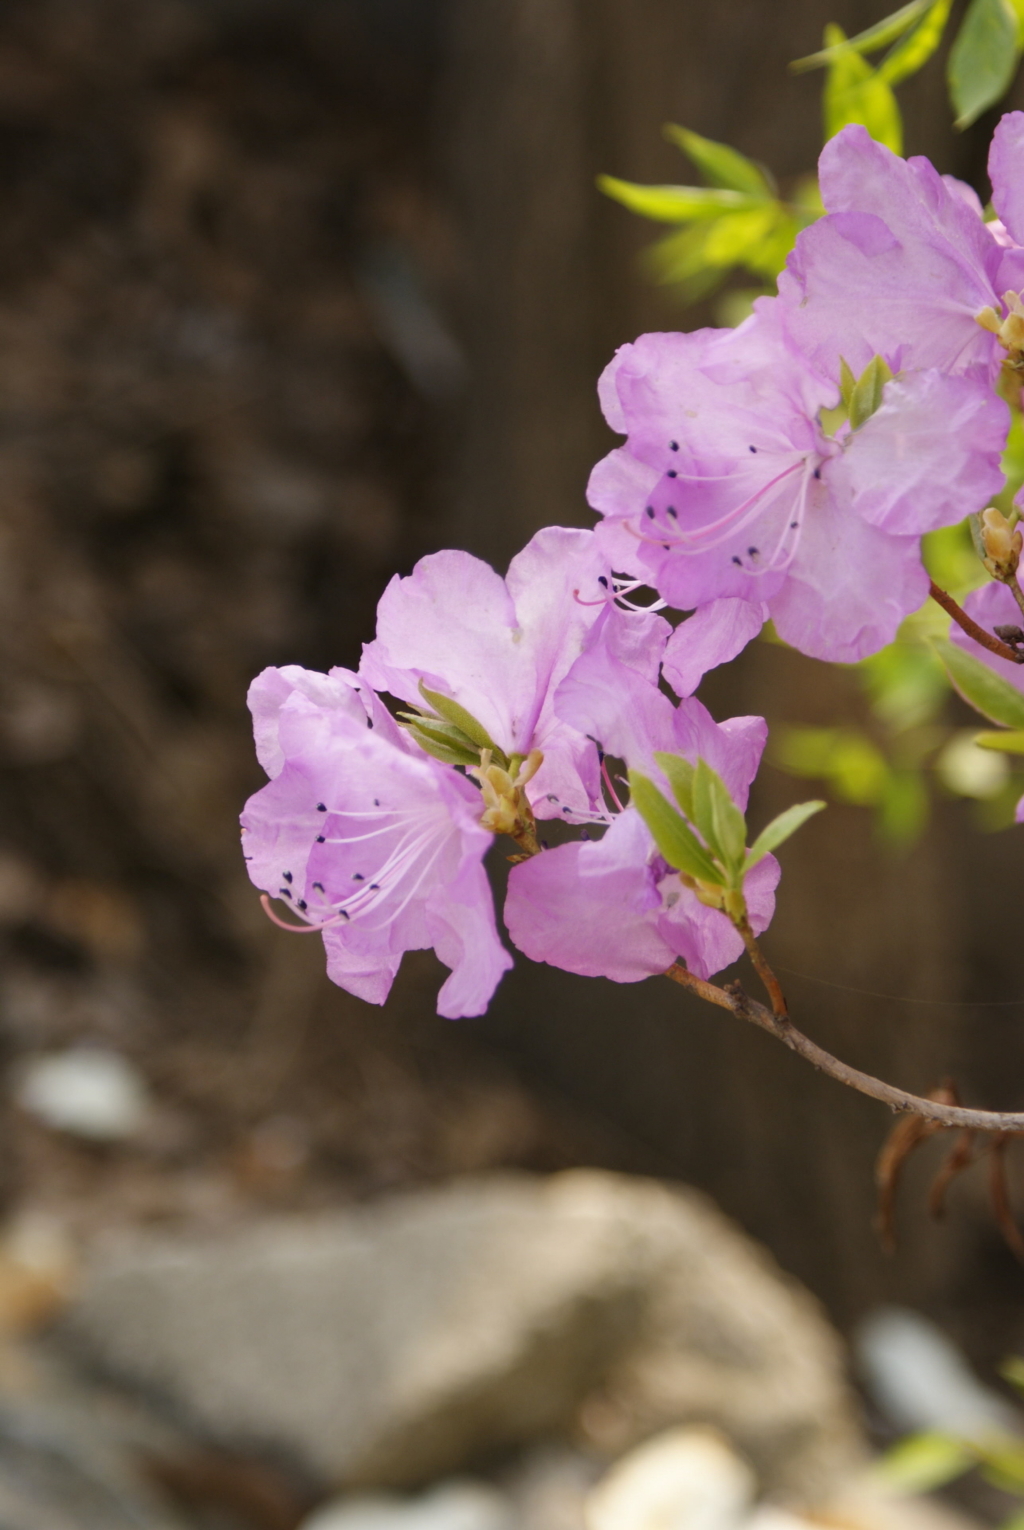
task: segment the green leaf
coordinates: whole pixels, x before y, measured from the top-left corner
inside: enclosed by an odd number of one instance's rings
[[[999,1372],[1002,1377],[1020,1392],[1024,1393],[1024,1359],[1020,1356],[1010,1356],[999,1365]]]
[[[639,772],[629,771],[628,775],[632,801],[649,829],[660,853],[669,865],[699,881],[724,887],[723,875],[690,828],[653,783]]]
[[[932,638],[932,642],[955,688],[967,702],[988,719],[1012,729],[1024,729],[1024,695],[982,661],[944,638]]]
[[[984,749],[1012,754],[1024,754],[1024,730],[1017,730],[990,732],[982,732],[976,735],[973,741],[976,746]]]
[[[487,732],[471,713],[450,697],[429,689],[421,679],[418,686],[421,695],[441,718],[458,729],[474,744],[481,748],[491,749],[497,763],[507,763],[506,758]]]
[[[832,64],[841,53],[851,50],[860,53],[876,51],[887,46],[906,32],[928,8],[929,0],[913,0],[909,3],[864,31],[840,42],[831,44],[819,52],[792,62],[789,67],[794,72],[801,73]]]
[[[917,769],[894,769],[889,770],[879,806],[879,827],[884,837],[897,845],[907,845],[917,839],[927,824],[929,805],[928,791],[922,772]]]
[[[792,835],[811,817],[827,806],[823,800],[812,800],[793,805],[775,818],[758,836],[747,853],[744,867],[745,871],[750,869]]]
[[[746,826],[744,815],[739,811],[722,779],[704,759],[698,759],[693,778],[693,822],[711,850],[730,871],[738,872],[743,862],[746,843]]]
[[[760,268],[763,247],[774,231],[778,222],[780,209],[774,202],[748,211],[731,213],[721,217],[709,230],[704,248],[704,257],[709,265],[724,268],[747,262],[753,254]]]
[[[1017,62],[1019,24],[1015,10],[1008,0],[972,0],[949,55],[947,73],[951,98],[957,115],[956,126],[962,130],[1003,95],[1011,82]]]
[[[840,356],[840,386],[842,402],[846,410],[849,410],[856,385],[856,378],[846,359]]]
[[[407,714],[399,714],[398,720],[402,726],[407,727],[419,746],[429,755],[447,764],[467,766],[480,765],[480,752],[460,731],[434,719],[424,718],[412,718]]]
[[[887,1487],[908,1493],[925,1493],[941,1486],[962,1475],[975,1464],[975,1458],[962,1442],[943,1434],[928,1432],[909,1436],[887,1451],[872,1471]]]
[[[695,767],[682,756],[665,752],[657,751],[653,754],[655,760],[667,779],[679,806],[687,819],[694,821],[693,786]]]
[[[935,0],[918,24],[895,45],[878,66],[878,73],[889,85],[894,87],[921,69],[936,50],[942,38],[951,8],[951,0]]]
[[[840,50],[831,64],[823,92],[823,111],[825,138],[830,139],[844,127],[852,123],[863,124],[872,137],[898,154],[902,152],[902,119],[891,86],[854,50]],[[826,41],[837,44],[846,40],[840,27],[830,24],[825,30]]]
[[[667,185],[640,185],[607,175],[599,175],[596,182],[600,190],[635,213],[653,220],[677,224],[698,220],[716,219],[726,212],[760,207],[765,202],[765,196],[755,196],[728,189]]]
[[[848,405],[851,428],[855,430],[865,423],[881,405],[885,383],[893,378],[893,374],[884,359],[879,355],[875,355],[854,386]]]
[[[666,138],[683,150],[700,171],[710,186],[746,193],[763,200],[774,196],[774,188],[766,174],[759,166],[730,146],[707,139],[681,126],[669,123],[665,125],[663,131]]]

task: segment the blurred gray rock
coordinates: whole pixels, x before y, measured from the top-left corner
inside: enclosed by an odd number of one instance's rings
[[[39,1374],[32,1368],[11,1388],[6,1373],[0,1379],[0,1525],[5,1530],[186,1530],[182,1523],[145,1480],[140,1465],[142,1450],[167,1441],[162,1427],[108,1399],[103,1392],[85,1390],[51,1366]]]
[[[352,1496],[323,1505],[301,1524],[300,1530],[515,1530],[512,1502],[490,1485],[470,1480],[453,1479],[438,1484],[427,1492],[411,1499],[382,1494]]]
[[[843,1376],[838,1342],[811,1299],[702,1197],[690,1191],[612,1175],[577,1170],[545,1179],[513,1175],[457,1182],[325,1216],[281,1219],[203,1240],[135,1235],[96,1256],[66,1331],[91,1362],[173,1404],[194,1425],[225,1444],[283,1449],[327,1481],[362,1487],[412,1485],[461,1468],[485,1452],[572,1430],[611,1455],[667,1425],[692,1420],[718,1424],[753,1462],[766,1486],[799,1498],[842,1476],[860,1458],[861,1446]]]

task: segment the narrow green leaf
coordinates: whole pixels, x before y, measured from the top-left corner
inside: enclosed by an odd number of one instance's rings
[[[839,50],[830,66],[823,93],[824,132],[827,140],[851,123],[862,124],[874,138],[898,154],[902,152],[902,119],[891,87],[859,53],[851,50]],[[841,28],[830,24],[825,30],[826,39],[835,45],[846,40]]]
[[[812,800],[792,806],[779,815],[760,833],[747,853],[744,870],[750,869],[792,835],[811,817],[827,806],[823,800]]]
[[[984,749],[1012,754],[1024,754],[1024,730],[1017,729],[997,732],[982,732],[976,735],[973,741],[976,746]]]
[[[695,767],[682,756],[665,752],[657,751],[653,754],[655,760],[667,779],[679,806],[687,819],[694,821],[693,786]]]
[[[426,753],[446,764],[468,766],[480,764],[480,751],[476,749],[456,730],[447,731],[443,725],[425,718],[411,723],[400,717],[401,725],[407,727],[415,740]]]
[[[957,115],[956,126],[962,130],[1003,95],[1010,83],[1017,63],[1019,26],[1016,12],[1008,0],[972,0],[950,52],[947,68],[948,83],[952,102]]]
[[[628,776],[632,801],[649,829],[660,853],[669,865],[701,882],[724,886],[723,876],[690,828],[649,778],[630,770]]]
[[[656,221],[679,224],[689,221],[715,219],[725,212],[757,208],[765,202],[764,195],[755,196],[730,189],[668,185],[644,185],[633,183],[608,175],[599,175],[596,182],[600,190],[633,212]]]
[[[856,378],[846,359],[840,356],[840,386],[843,405],[849,410],[856,384]]]
[[[746,840],[746,826],[743,814],[739,811],[722,779],[704,759],[698,759],[693,778],[693,822],[708,845],[726,867],[737,872],[744,858]]]
[[[864,31],[839,43],[832,43],[823,50],[792,62],[789,67],[793,72],[800,73],[832,64],[838,55],[849,50],[860,53],[877,51],[893,42],[907,31],[928,8],[929,0],[913,0],[909,3]]]
[[[724,268],[743,263],[752,255],[760,256],[761,250],[774,231],[781,211],[777,203],[769,203],[747,211],[730,213],[719,218],[709,230],[704,248],[704,257],[709,265]]]
[[[849,403],[849,416],[852,429],[857,430],[875,413],[882,403],[885,383],[893,378],[893,374],[884,359],[879,355],[875,355],[854,386]]]
[[[1009,1356],[999,1366],[999,1374],[1019,1392],[1024,1393],[1024,1359],[1020,1356]]]
[[[763,199],[774,196],[774,187],[765,173],[759,166],[730,146],[707,139],[679,125],[666,123],[663,130],[665,137],[682,149],[700,171],[710,186],[741,192]]]
[[[988,719],[1012,729],[1024,729],[1024,695],[982,661],[944,638],[932,638],[932,642],[955,688],[967,702]]]
[[[899,41],[878,65],[878,75],[893,87],[920,70],[936,50],[942,38],[951,8],[951,0],[935,0],[918,24]]]
[[[891,1489],[909,1493],[925,1493],[944,1485],[962,1475],[975,1464],[975,1458],[962,1442],[943,1434],[929,1432],[910,1435],[888,1450],[874,1468],[873,1474]]]
[[[474,744],[481,748],[490,748],[496,759],[500,756],[503,762],[505,757],[495,744],[486,730],[473,716],[470,712],[452,698],[428,688],[421,679],[418,686],[420,693],[439,716],[458,729]]]

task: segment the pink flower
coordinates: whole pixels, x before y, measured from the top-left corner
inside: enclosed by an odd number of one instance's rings
[[[679,957],[699,977],[707,978],[739,957],[743,942],[724,913],[705,905],[658,853],[648,829],[635,808],[608,815],[609,827],[601,840],[569,843],[513,867],[505,907],[506,925],[516,946],[530,957],[579,974],[630,983],[666,970]],[[721,725],[692,697],[676,707],[653,685],[602,649],[582,657],[558,690],[555,710],[571,725],[592,732],[603,751],[650,775],[671,795],[654,758],[655,750],[681,754],[693,764],[702,757],[722,778],[739,807],[743,807],[764,746],[767,728],[762,718],[734,718]],[[753,929],[759,933],[770,922],[780,867],[769,855],[747,874],[744,890]]]
[[[999,463],[1008,421],[1007,407],[979,379],[930,370],[906,373],[886,383],[881,404],[855,431],[844,426],[832,437],[821,424],[821,411],[839,403],[838,385],[812,369],[781,331],[779,301],[766,299],[740,329],[647,335],[620,350],[601,378],[600,393],[607,420],[629,440],[595,467],[587,495],[605,519],[597,534],[613,565],[645,576],[670,605],[699,614],[675,633],[667,658],[682,691],[692,690],[702,671],[735,654],[770,614],[781,636],[806,654],[833,661],[853,662],[891,641],[901,620],[924,601],[929,584],[919,556],[919,535],[981,508],[1003,483]]]
[[[625,662],[654,679],[670,627],[654,613],[620,610],[613,602],[612,569],[593,532],[555,527],[540,531],[512,561],[505,580],[487,564],[463,551],[444,551],[422,558],[409,577],[392,579],[379,603],[377,636],[364,650],[360,673],[369,684],[414,706],[423,706],[420,682],[454,700],[471,714],[508,758],[540,749],[545,759],[527,789],[537,817],[590,817],[601,794],[596,759],[586,737],[555,715],[554,691],[577,658],[593,643],[609,645]]]
[[[384,1003],[404,951],[432,947],[451,973],[438,994],[438,1013],[450,1018],[481,1014],[511,959],[498,939],[491,895],[482,862],[493,837],[481,825],[480,791],[456,772],[425,756],[396,725],[378,699],[355,674],[338,668],[326,676],[292,666],[264,671],[249,689],[259,757],[272,780],[249,800],[242,815],[243,847],[251,880],[271,897],[286,900],[305,929],[322,932],[331,979],[350,992],[373,1003]]]
[[[975,321],[986,308],[1000,310],[1003,294],[1024,286],[1024,251],[1007,247],[982,221],[974,193],[952,178],[940,176],[926,158],[902,159],[871,138],[863,127],[849,126],[827,144],[818,162],[821,188],[828,215],[801,233],[778,284],[788,333],[826,377],[837,378],[842,357],[858,375],[876,353],[883,356],[894,373],[908,368],[993,374],[1004,354],[995,336]],[[1017,126],[1004,118],[993,145],[992,166],[997,205],[1013,230],[1018,208],[1020,173]]]

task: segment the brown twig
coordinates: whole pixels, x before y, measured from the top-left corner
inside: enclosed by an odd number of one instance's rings
[[[767,1007],[746,995],[737,983],[726,989],[696,977],[677,963],[665,975],[705,1000],[725,1009],[766,1031],[831,1078],[887,1105],[896,1112],[908,1112],[948,1127],[1001,1132],[1024,1132],[1024,1113],[987,1111],[945,1104],[923,1098],[888,1084],[837,1059],[800,1032],[786,1015],[778,1016]]]
[[[958,1134],[951,1151],[945,1160],[934,1180],[928,1198],[928,1209],[933,1218],[940,1219],[945,1215],[945,1198],[947,1189],[957,1175],[965,1170],[972,1164],[974,1157],[974,1133],[966,1130]]]
[[[876,1226],[883,1249],[888,1253],[895,1251],[895,1210],[896,1196],[904,1164],[916,1147],[932,1135],[944,1129],[940,1123],[908,1115],[895,1123],[882,1146],[876,1162],[875,1179],[878,1195]]]
[[[1024,664],[1024,653],[1018,651],[982,627],[969,616],[950,595],[931,581],[929,594],[973,640],[997,656],[1015,664]]]
[[[1007,1244],[1020,1263],[1024,1263],[1024,1239],[1014,1219],[1010,1200],[1006,1174],[1005,1153],[1009,1138],[1000,1134],[993,1138],[990,1144],[990,1191],[993,1210],[998,1225]]]

